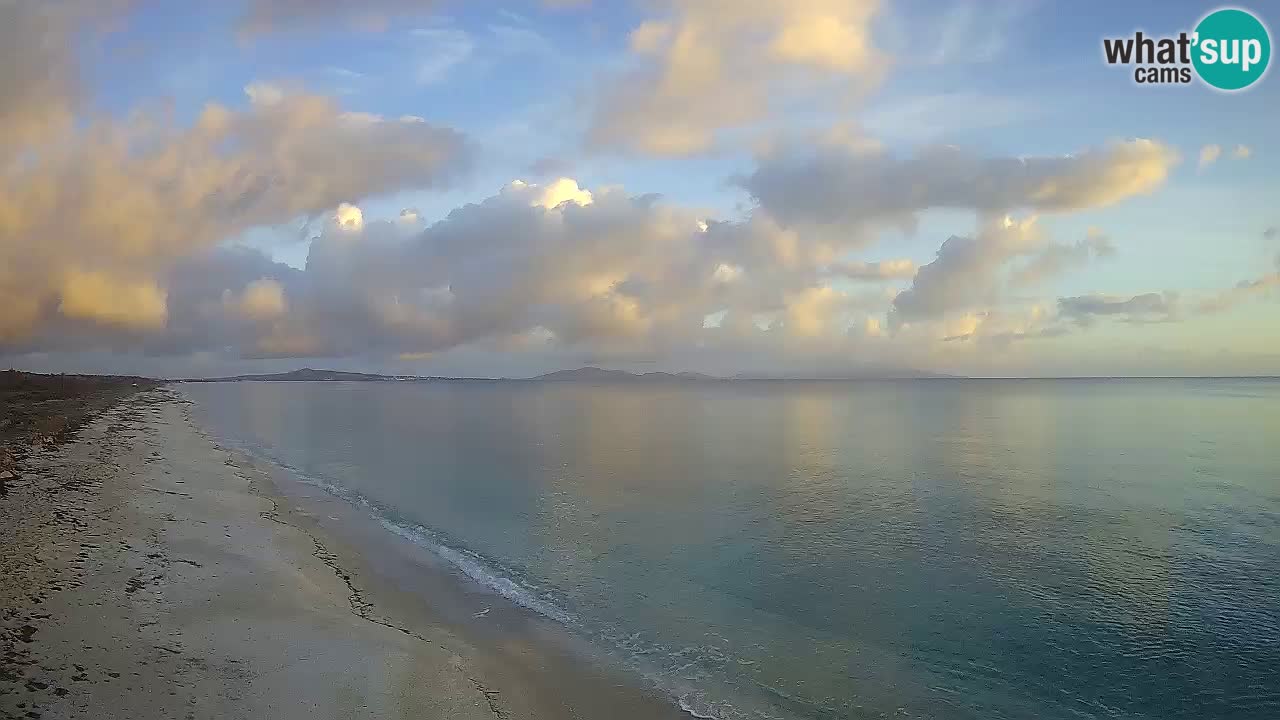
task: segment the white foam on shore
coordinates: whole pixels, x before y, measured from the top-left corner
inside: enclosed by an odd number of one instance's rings
[[[454,548],[434,538],[434,532],[421,525],[408,525],[395,522],[375,511],[375,516],[386,529],[418,545],[425,547],[486,588],[521,606],[566,625],[577,625],[572,616],[551,602],[541,598],[533,591],[502,573],[492,570],[492,566],[475,553]]]
[[[678,704],[681,710],[693,717],[702,720],[722,720],[714,714],[704,714],[705,711],[700,711],[694,708],[687,696],[678,697]]]

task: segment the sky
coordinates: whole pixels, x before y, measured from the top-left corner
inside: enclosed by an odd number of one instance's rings
[[[315,367],[420,375],[519,377],[586,365],[625,369],[810,376],[924,371],[977,376],[1280,375],[1280,148],[1275,130],[1280,88],[1272,72],[1246,90],[1227,94],[1201,83],[1138,86],[1130,69],[1104,63],[1102,38],[1189,32],[1215,3],[893,0],[257,0],[175,3],[152,0],[0,0],[0,365],[46,372],[102,372],[197,377]],[[1274,8],[1260,3],[1253,13],[1270,24]]]

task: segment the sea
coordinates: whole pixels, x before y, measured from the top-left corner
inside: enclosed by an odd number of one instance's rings
[[[361,507],[390,531],[430,549],[476,582],[559,624],[697,717],[725,720],[780,718],[1280,719],[1280,379],[920,380],[890,381],[576,382],[245,382],[183,385],[198,420],[214,437]]]

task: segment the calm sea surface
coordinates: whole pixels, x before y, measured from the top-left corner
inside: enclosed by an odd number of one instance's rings
[[[892,382],[611,385],[532,383],[244,383],[183,386],[212,434],[369,508],[391,530],[428,546],[492,588],[564,624],[678,698],[693,714],[723,718],[1280,718],[1280,380],[1026,381],[929,380]]]

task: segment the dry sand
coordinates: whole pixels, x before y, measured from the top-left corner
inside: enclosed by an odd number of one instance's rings
[[[346,535],[325,530],[312,513],[280,495],[260,468],[219,447],[200,431],[178,389],[146,389],[96,416],[70,442],[30,451],[0,504],[0,540],[4,540],[0,612],[0,714],[5,718],[579,718],[672,718],[681,716],[668,701],[577,655],[561,632],[418,555],[419,550],[353,523]],[[335,505],[324,516],[337,521],[343,511]],[[481,602],[490,612],[471,612]]]

